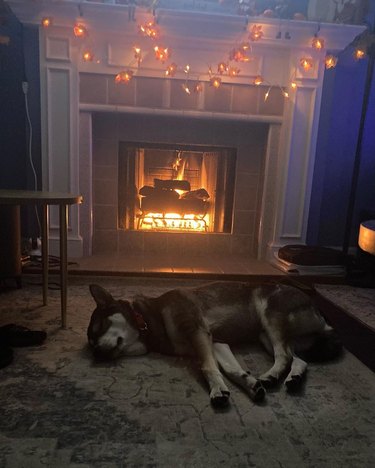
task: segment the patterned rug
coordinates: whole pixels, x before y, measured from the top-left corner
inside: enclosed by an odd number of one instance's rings
[[[316,290],[323,296],[343,309],[354,318],[373,330],[375,333],[375,289],[371,288],[361,288],[344,285],[316,285]]]
[[[217,411],[210,406],[206,387],[193,363],[185,359],[151,354],[110,363],[94,363],[87,348],[86,330],[94,302],[88,292],[88,284],[95,282],[109,289],[115,297],[131,297],[137,294],[157,295],[175,286],[198,284],[198,280],[183,280],[136,278],[99,278],[71,277],[69,283],[68,312],[68,329],[61,330],[59,290],[50,290],[49,305],[42,307],[41,286],[26,283],[37,280],[37,276],[25,279],[23,289],[0,293],[0,325],[13,323],[47,331],[47,340],[42,346],[33,348],[15,348],[14,363],[0,370],[0,467],[80,467],[195,467],[321,467],[373,467],[373,449],[375,442],[375,375],[348,351],[338,362],[310,365],[304,390],[296,396],[288,395],[283,387],[268,393],[265,403],[255,404],[239,389],[230,383],[231,405],[226,411]],[[233,350],[242,364],[258,375],[271,365],[271,359],[257,346],[248,346]]]

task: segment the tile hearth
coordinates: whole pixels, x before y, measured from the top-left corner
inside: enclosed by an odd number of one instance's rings
[[[70,262],[69,269],[70,273],[80,273],[95,274],[99,273],[108,274],[135,274],[140,273],[163,274],[208,275],[232,276],[240,275],[253,275],[284,276],[285,274],[268,263],[267,262],[239,256],[214,256],[210,255],[197,257],[178,255],[130,255],[108,254],[98,254],[78,259],[74,259]]]

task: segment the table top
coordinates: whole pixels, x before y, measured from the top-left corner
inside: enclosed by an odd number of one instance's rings
[[[0,190],[0,205],[30,204],[37,205],[44,205],[48,204],[55,205],[64,205],[81,204],[84,198],[80,195],[76,195],[71,193],[27,190]]]

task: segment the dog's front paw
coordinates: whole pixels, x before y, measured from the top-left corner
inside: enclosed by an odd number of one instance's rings
[[[222,408],[228,406],[229,402],[230,392],[226,390],[214,389],[213,389],[210,394],[210,398],[212,406],[216,408]]]
[[[302,375],[296,374],[298,375],[293,375],[289,377],[288,378],[285,382],[285,384],[286,388],[289,393],[295,393],[300,391],[302,387],[304,378],[304,376]]]
[[[259,380],[258,379],[256,383],[251,390],[251,394],[250,395],[253,401],[258,402],[263,401],[266,395],[266,391],[262,384],[263,383]]]
[[[259,379],[259,380],[264,388],[266,389],[270,389],[276,387],[278,383],[278,379],[275,377],[271,375],[267,375],[269,376],[261,376]]]

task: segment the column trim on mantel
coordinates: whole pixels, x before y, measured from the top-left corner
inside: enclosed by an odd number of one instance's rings
[[[58,45],[53,52],[48,46],[48,37],[40,33],[41,104],[42,149],[43,189],[51,191],[62,192],[79,193],[79,169],[78,132],[79,127],[78,116],[78,77],[76,52],[66,34],[61,36],[62,49]],[[68,257],[82,257],[83,240],[80,234],[79,207],[70,207],[68,211]],[[50,231],[49,235],[51,255],[59,255],[59,213],[57,207],[50,207]]]

